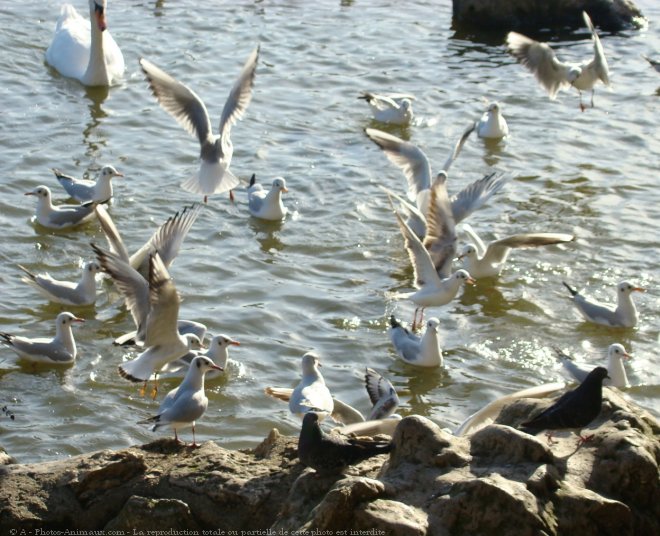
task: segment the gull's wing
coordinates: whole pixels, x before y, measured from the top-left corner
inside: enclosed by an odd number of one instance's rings
[[[403,172],[408,184],[408,189],[407,193],[408,197],[411,201],[415,201],[419,192],[429,188],[431,184],[431,170],[429,161],[423,151],[413,144],[403,140],[385,132],[376,129],[368,128],[364,130],[368,137],[385,152],[386,157],[395,165],[400,168]]]
[[[473,122],[463,133],[455,145],[451,153],[447,159],[444,164],[443,170],[447,172],[453,163],[460,153],[464,145],[471,133],[475,130],[477,123]]]
[[[535,247],[569,242],[575,239],[573,235],[561,233],[530,233],[524,234],[513,235],[490,243],[484,256],[489,262],[494,263],[501,262],[506,256],[508,250],[512,248],[518,248]]]
[[[260,46],[257,46],[252,52],[248,58],[238,78],[234,84],[226,101],[222,113],[219,128],[220,135],[223,140],[230,134],[231,127],[235,124],[237,120],[241,119],[251,101],[257,63],[260,50]]]
[[[446,174],[441,174],[431,187],[429,208],[427,215],[427,229],[423,244],[429,254],[435,268],[441,278],[449,277],[451,270],[451,264],[456,253],[456,233],[452,210],[446,188]]]
[[[151,308],[148,316],[144,343],[146,347],[161,345],[177,344],[179,335],[177,327],[180,299],[174,283],[157,251],[150,256],[149,271],[149,299]]]
[[[509,32],[506,39],[509,52],[524,66],[533,73],[541,85],[548,91],[550,98],[554,99],[560,89],[570,86],[567,77],[569,66],[559,61],[550,47],[545,43],[541,43],[515,32]]]
[[[340,401],[333,397],[333,410],[330,417],[336,422],[340,422],[346,424],[351,424],[365,421],[364,418],[360,412],[351,406],[345,403]],[[266,387],[264,390],[265,394],[273,397],[285,402],[289,401],[294,390],[290,388]]]
[[[571,377],[579,382],[583,382],[589,374],[590,370],[579,366],[568,354],[566,354],[556,347],[555,350],[558,359],[561,363],[564,369],[569,373]]]
[[[365,380],[365,385],[371,401],[373,408],[368,420],[373,420],[385,418],[392,414],[398,408],[399,400],[397,393],[390,381],[374,370],[366,367]]]
[[[58,226],[65,226],[74,225],[83,221],[86,217],[90,215],[97,203],[91,203],[89,204],[75,206],[71,205],[64,206],[60,205],[50,212],[49,217],[50,222]]]
[[[591,63],[599,79],[607,86],[609,85],[609,69],[602,45],[591,20],[587,13],[583,11],[583,18],[588,28],[591,32],[594,45],[594,58]]]
[[[188,132],[199,139],[201,145],[210,140],[212,133],[212,129],[208,113],[202,100],[189,88],[175,79],[146,59],[141,58],[139,62],[154,95],[163,109],[176,119],[179,124]]]
[[[12,337],[10,344],[26,358],[35,361],[61,363],[67,363],[72,361],[72,355],[62,344],[58,344],[55,340],[49,341],[42,339],[29,339],[21,337]]]
[[[391,190],[381,185],[380,188],[387,194],[390,199],[390,203],[393,207],[392,197],[400,202],[408,216],[408,224],[421,239],[426,235],[426,218],[418,208]]]
[[[151,309],[148,284],[143,276],[118,256],[102,249],[95,245],[91,244],[102,270],[110,275],[115,285],[124,297],[124,301],[134,320],[138,332],[136,339],[143,340],[150,310]]]
[[[490,197],[500,190],[508,180],[509,178],[497,173],[491,173],[472,183],[451,198],[451,203],[452,211],[455,223],[458,223],[464,219],[487,202]]]
[[[127,263],[129,262],[129,255],[121,237],[111,217],[104,206],[98,204],[95,208],[95,212],[110,248],[110,251],[116,255],[122,260]]]
[[[428,252],[420,240],[405,222],[397,211],[394,211],[402,234],[404,238],[405,247],[407,251],[414,270],[415,286],[419,288],[425,285],[439,286],[441,282]]]
[[[152,236],[130,259],[130,265],[141,271],[142,265],[146,263],[150,254],[158,252],[165,266],[169,267],[178,254],[181,246],[190,229],[197,218],[201,210],[201,205],[197,204],[184,207],[184,209],[167,219]]]

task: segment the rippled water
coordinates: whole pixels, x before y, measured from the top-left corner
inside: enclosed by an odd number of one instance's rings
[[[402,397],[402,414],[419,413],[451,428],[494,397],[560,377],[551,347],[559,346],[595,364],[611,342],[621,342],[636,356],[627,366],[630,398],[657,412],[660,404],[660,377],[656,363],[659,338],[657,286],[660,148],[657,127],[660,78],[639,55],[660,50],[657,2],[639,1],[651,22],[648,29],[601,36],[612,71],[612,91],[597,88],[595,108],[580,114],[577,97],[572,91],[551,102],[533,78],[504,52],[503,36],[466,36],[452,30],[450,4],[414,2],[401,9],[397,2],[212,2],[202,9],[194,1],[110,1],[107,22],[128,63],[124,83],[107,91],[90,90],[53,72],[43,63],[60,4],[57,0],[3,3],[0,66],[1,117],[0,216],[4,236],[0,248],[0,331],[50,335],[59,306],[47,303],[21,281],[16,262],[61,278],[77,277],[79,263],[90,257],[89,242],[105,243],[95,222],[71,233],[50,233],[31,224],[35,202],[22,193],[44,183],[63,198],[49,167],[94,176],[103,164],[112,162],[127,178],[115,183],[115,199],[110,211],[132,251],[163,221],[194,198],[177,186],[196,168],[197,144],[155,103],[138,68],[137,58],[144,55],[190,85],[204,99],[216,126],[227,94],[247,55],[258,42],[262,47],[253,100],[245,119],[233,129],[233,171],[246,180],[253,172],[265,183],[278,174],[286,177],[290,191],[284,200],[293,213],[281,224],[258,222],[247,215],[244,190],[233,207],[224,196],[214,197],[193,228],[171,272],[184,299],[181,316],[207,322],[212,333],[224,332],[243,343],[231,353],[245,371],[208,385],[209,409],[197,426],[198,436],[232,448],[254,446],[273,427],[296,435],[298,423],[289,416],[287,406],[263,396],[264,386],[293,386],[298,381],[301,355],[311,348],[321,353],[326,381],[336,396],[366,412],[368,402],[361,378],[366,365],[388,374]],[[387,293],[411,288],[412,275],[399,232],[378,185],[404,191],[404,177],[361,132],[372,124],[367,107],[355,97],[364,89],[415,93],[416,125],[390,132],[414,140],[438,167],[463,129],[484,110],[483,98],[500,100],[513,134],[504,144],[492,145],[472,138],[452,170],[451,192],[495,169],[515,174],[507,188],[469,221],[486,238],[533,230],[576,233],[578,241],[566,247],[513,253],[513,262],[497,281],[484,281],[445,307],[428,310],[440,318],[446,368],[423,372],[397,361],[385,333],[390,312],[410,321],[413,304],[392,302]],[[132,326],[113,287],[101,281],[97,306],[74,311],[88,320],[76,332],[80,354],[75,366],[63,370],[34,368],[17,362],[11,350],[0,348],[0,404],[15,414],[15,421],[0,413],[0,444],[21,461],[36,461],[103,448],[120,448],[158,437],[136,422],[158,406],[115,372],[126,351],[111,345],[112,339]],[[560,283],[565,279],[605,300],[613,296],[612,286],[626,277],[651,290],[637,299],[641,319],[636,330],[610,330],[580,322]],[[561,37],[561,58],[576,60],[592,52],[585,29]]]

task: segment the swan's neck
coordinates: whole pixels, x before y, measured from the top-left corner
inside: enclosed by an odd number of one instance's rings
[[[105,58],[103,44],[103,32],[99,29],[94,8],[90,6],[90,15],[91,37],[89,62],[83,78],[85,84],[91,86],[105,86],[109,85],[109,80]]]

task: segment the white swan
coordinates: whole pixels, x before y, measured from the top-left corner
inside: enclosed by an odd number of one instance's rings
[[[90,20],[83,18],[71,4],[62,5],[60,16],[57,22],[53,39],[46,52],[46,61],[63,76],[77,79],[86,86],[108,86],[121,77],[125,69],[124,59],[120,49],[108,31],[105,16],[107,0],[89,0]],[[92,19],[95,24],[89,24]]]

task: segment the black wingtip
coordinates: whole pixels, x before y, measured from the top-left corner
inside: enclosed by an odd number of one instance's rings
[[[249,186],[250,187],[254,186],[254,185],[256,182],[256,175],[257,174],[253,173],[250,179]]]
[[[562,283],[568,290],[571,294],[572,296],[576,296],[578,294],[577,290],[568,285],[567,283],[562,281]]]
[[[397,321],[397,320],[393,314],[390,317],[390,326],[393,328],[401,327],[401,325],[399,321]]]

